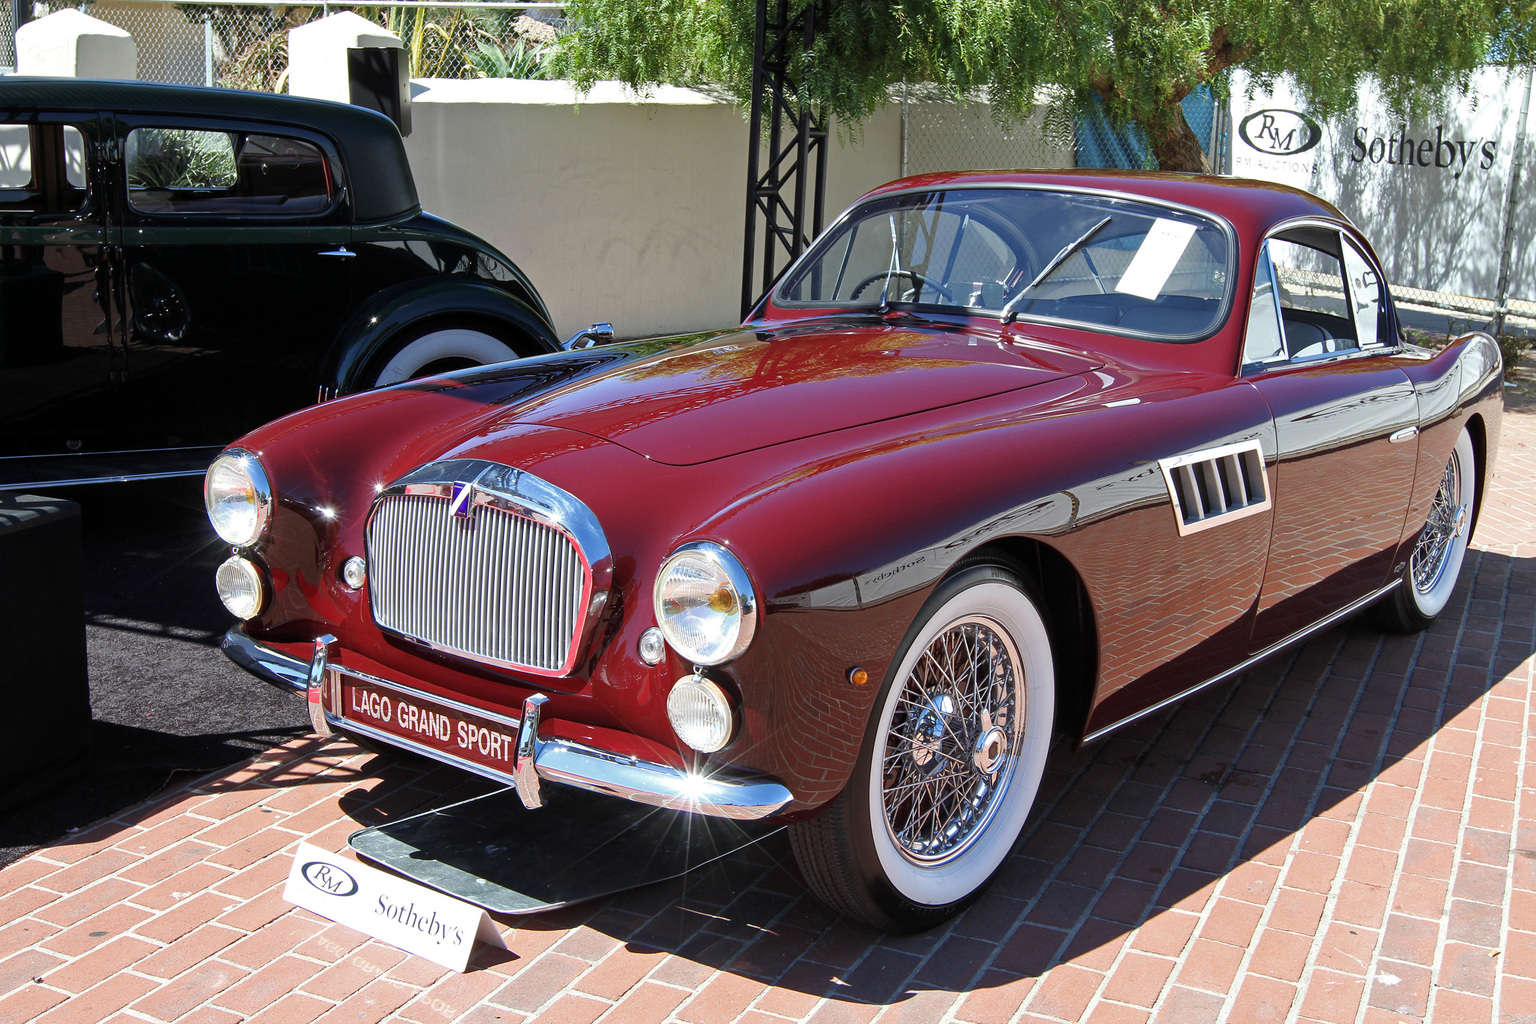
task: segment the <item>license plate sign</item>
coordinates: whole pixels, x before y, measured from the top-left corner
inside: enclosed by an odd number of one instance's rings
[[[375,682],[341,674],[340,684],[341,716],[346,721],[456,759],[468,761],[510,777],[515,767],[517,728],[510,724],[443,704]]]

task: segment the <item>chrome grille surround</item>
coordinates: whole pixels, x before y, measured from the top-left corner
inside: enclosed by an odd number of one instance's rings
[[[585,649],[608,596],[612,575],[611,553],[599,523],[585,504],[564,490],[516,468],[485,460],[457,459],[425,465],[383,489],[373,503],[366,529],[369,599],[374,620],[381,629],[436,650],[521,673],[549,677],[569,675]]]

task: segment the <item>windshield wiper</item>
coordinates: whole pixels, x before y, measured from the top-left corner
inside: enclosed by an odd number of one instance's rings
[[[1098,232],[1111,222],[1113,216],[1106,216],[1077,239],[1060,250],[1046,265],[1035,278],[1023,287],[1003,308],[1000,315],[1002,324],[1011,323],[1015,315],[1015,310],[1019,303],[1037,286],[1095,237]]]

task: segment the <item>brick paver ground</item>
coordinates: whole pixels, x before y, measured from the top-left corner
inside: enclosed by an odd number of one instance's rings
[[[1536,788],[1531,691],[1536,637],[1536,413],[1512,411],[1506,420],[1502,460],[1461,588],[1439,625],[1419,637],[1384,636],[1363,623],[1339,627],[1241,679],[1082,753],[1063,747],[1052,755],[1041,809],[991,893],[953,923],[919,936],[886,936],[835,918],[804,891],[782,836],[687,879],[538,917],[500,919],[510,953],[484,951],[468,974],[456,975],[284,903],[280,889],[299,840],[342,851],[350,831],[480,787],[448,769],[375,757],[345,742],[295,741],[242,766],[175,789],[0,871],[0,1023],[28,1021],[349,1021],[717,1024],[1068,1021],[1501,1022],[1536,1021]]]

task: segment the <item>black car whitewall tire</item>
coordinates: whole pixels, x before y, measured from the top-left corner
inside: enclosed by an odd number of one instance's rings
[[[1055,698],[1054,666],[1047,625],[1023,578],[1008,568],[983,563],[960,570],[936,590],[906,638],[874,708],[859,761],[845,790],[820,817],[791,826],[791,844],[808,883],[828,905],[877,927],[904,930],[929,928],[964,908],[983,891],[1012,850],[1034,802],[1052,738]]]
[[[1470,433],[1463,428],[1443,471],[1439,486],[1405,567],[1399,584],[1390,595],[1377,606],[1377,618],[1383,626],[1397,632],[1410,633],[1424,629],[1437,618],[1447,605],[1458,580],[1470,539],[1475,502],[1477,465]]]
[[[364,387],[386,386],[430,374],[516,359],[520,355],[506,343],[482,330],[453,326],[426,330],[402,343],[379,365],[377,371],[364,383]]]

